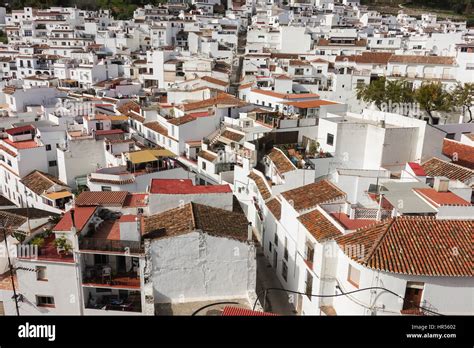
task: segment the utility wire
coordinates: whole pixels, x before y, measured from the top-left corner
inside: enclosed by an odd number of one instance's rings
[[[369,287],[367,288],[359,289],[347,292],[341,292],[340,294],[328,295],[323,295],[311,294],[310,297],[325,298],[330,298],[335,297],[346,296],[351,294],[369,290],[382,290],[387,292],[405,301],[405,298],[398,294],[390,290],[383,287]],[[259,300],[261,294],[269,291],[270,290],[284,291],[290,293],[305,295],[307,295],[306,293],[290,290],[282,288],[268,288],[263,290],[258,294],[253,306],[253,310],[255,310],[256,305]],[[426,312],[440,316],[444,316],[441,314],[433,311],[421,306],[415,305],[414,306]],[[341,288],[338,286],[339,290]]]

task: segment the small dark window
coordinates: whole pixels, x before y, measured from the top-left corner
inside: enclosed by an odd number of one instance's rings
[[[327,135],[327,142],[326,140],[327,145],[328,145],[332,146],[334,143],[334,135],[329,133]]]
[[[51,151],[51,146],[52,145],[48,144],[46,146],[46,151]]]
[[[37,294],[36,299],[37,306],[48,307],[55,307],[54,297],[50,296],[38,296]]]
[[[57,161],[49,161],[48,163],[49,167],[52,167],[57,166]]]

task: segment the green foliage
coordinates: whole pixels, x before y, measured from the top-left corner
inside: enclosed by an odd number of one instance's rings
[[[382,109],[382,105],[387,105],[390,103],[409,103],[413,102],[413,91],[410,85],[405,80],[398,80],[388,81],[383,77],[373,81],[367,85],[358,85],[356,90],[358,99],[368,103],[374,103],[380,111]]]
[[[474,103],[474,83],[467,83],[463,86],[458,84],[452,93],[453,97],[453,101],[455,106],[460,108],[464,111],[468,112],[470,118],[469,122],[473,122],[472,108]]]
[[[33,238],[30,243],[31,245],[36,246],[39,248],[41,248],[44,244],[45,240],[44,237],[40,236],[36,236],[38,237]]]
[[[433,111],[443,111],[448,112],[452,110],[453,104],[453,99],[451,94],[443,88],[442,84],[438,82],[423,83],[414,93],[415,100],[419,103],[421,109],[427,112],[431,122],[433,121]]]
[[[59,237],[61,238],[56,238],[54,241],[54,245],[59,251],[63,251],[67,253],[68,253],[72,250],[72,246],[69,240],[64,237]]]

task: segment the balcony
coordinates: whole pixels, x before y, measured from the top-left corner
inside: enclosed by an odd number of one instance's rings
[[[142,313],[141,295],[139,291],[132,291],[112,289],[109,293],[99,293],[94,290],[96,289],[84,288],[84,300],[85,314],[105,315],[107,311],[128,312],[123,314]]]
[[[105,264],[94,265],[86,266],[83,273],[83,286],[93,287],[132,288],[140,288],[140,280],[138,271],[118,271],[109,265]],[[123,255],[122,258],[126,258]],[[118,260],[118,257],[114,258]]]
[[[100,251],[117,252],[122,253],[127,252],[135,254],[140,254],[144,252],[144,248],[141,242],[135,241],[112,240],[110,239],[97,238],[83,237],[79,242],[79,249],[82,251]]]

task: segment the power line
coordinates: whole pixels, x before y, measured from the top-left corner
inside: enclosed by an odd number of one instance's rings
[[[343,296],[347,296],[351,294],[369,290],[382,290],[387,292],[405,301],[405,298],[398,294],[386,288],[382,287],[369,287],[367,288],[359,289],[347,292],[341,292],[340,294],[328,295],[321,295],[313,294],[309,295],[305,293],[286,289],[282,288],[268,288],[263,290],[258,294],[253,306],[253,310],[254,310],[262,292],[266,294],[270,290],[284,291],[290,293],[305,295],[312,297],[323,298],[330,298]],[[420,306],[414,304],[415,307],[422,310],[435,315],[442,316],[442,314],[435,312],[424,307]],[[339,286],[336,287],[340,290],[342,289]]]

